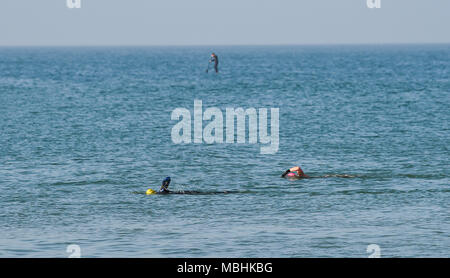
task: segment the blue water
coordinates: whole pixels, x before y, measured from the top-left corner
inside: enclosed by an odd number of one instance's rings
[[[393,45],[385,46],[200,47],[96,48],[0,48],[0,257],[67,257],[66,247],[70,244],[80,245],[82,257],[366,257],[368,244],[378,244],[382,257],[449,257],[450,243],[450,149],[450,45]],[[177,108],[193,109],[195,99],[202,100],[204,108],[280,108],[279,152],[272,155],[260,154],[260,144],[173,144],[170,132],[177,121],[171,121],[171,112]],[[237,191],[229,194],[181,195],[144,195],[148,188],[158,189],[162,179],[169,174],[172,178],[172,190]],[[281,172],[299,164],[307,174],[318,178],[293,181],[280,178]],[[215,51],[220,57],[220,74],[205,73],[210,51]]]

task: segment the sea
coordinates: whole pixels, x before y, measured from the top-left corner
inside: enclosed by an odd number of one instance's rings
[[[247,257],[254,258],[277,257],[450,257],[450,44],[401,45],[206,46],[66,47],[0,47],[0,257],[95,257],[177,257]],[[246,124],[245,142],[226,142],[226,113],[228,108],[268,112],[268,134],[276,124],[279,141],[273,153],[261,153],[263,141],[250,141],[250,120]],[[223,114],[223,130],[214,130],[225,137],[223,142],[175,142],[173,132],[182,119],[173,116],[177,109],[189,112],[191,124],[182,131],[194,138],[194,104],[201,100],[203,112],[210,108]],[[170,189],[174,191],[195,191],[201,194],[145,194],[147,189],[159,190],[162,180],[171,176]],[[280,178],[283,171],[298,165],[312,178],[295,180]],[[219,56],[219,73],[215,73],[208,60],[213,51]],[[270,122],[271,116],[271,109],[278,110],[278,121]],[[204,129],[210,121],[200,118]]]

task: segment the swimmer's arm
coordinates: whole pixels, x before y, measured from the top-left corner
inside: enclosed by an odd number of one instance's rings
[[[290,171],[289,169],[285,171],[285,172],[280,176],[284,178]]]

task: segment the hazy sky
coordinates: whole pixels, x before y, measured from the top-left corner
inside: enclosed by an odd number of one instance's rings
[[[439,42],[450,43],[450,0],[381,0],[381,9],[368,9],[365,0],[82,0],[82,9],[68,9],[65,0],[0,0],[0,45],[206,45],[270,44],[387,43],[432,43]]]

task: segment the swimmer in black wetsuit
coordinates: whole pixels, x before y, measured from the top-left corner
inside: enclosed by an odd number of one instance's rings
[[[171,179],[170,177],[166,177],[163,181],[159,191],[157,192],[149,188],[146,192],[147,195],[160,194],[177,194],[196,195],[200,195],[219,194],[238,193],[237,191],[210,192],[206,191],[187,191],[183,190],[177,191],[172,191],[168,189],[169,185],[170,185]]]
[[[168,189],[169,185],[170,185],[171,179],[170,177],[166,177],[163,181],[160,189],[158,193],[157,191],[157,194],[201,194],[204,192],[196,191],[172,191]]]
[[[218,69],[219,61],[218,56],[214,53],[211,54],[210,62],[214,62],[214,68],[216,73],[218,73]]]

